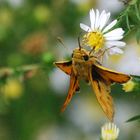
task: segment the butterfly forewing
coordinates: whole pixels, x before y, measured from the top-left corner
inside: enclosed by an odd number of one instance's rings
[[[124,83],[128,81],[129,79],[130,81],[130,76],[122,73],[111,70],[104,67],[100,65],[96,64],[94,64],[94,69],[105,79],[107,80],[105,81],[110,81],[112,84],[113,82],[120,83]]]
[[[64,72],[69,75],[72,73],[72,61],[62,61],[58,62],[55,62],[55,65],[58,67]]]

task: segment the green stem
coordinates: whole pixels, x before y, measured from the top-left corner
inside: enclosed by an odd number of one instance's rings
[[[129,32],[131,29],[129,23],[128,13],[126,16],[126,22]]]
[[[138,7],[137,2],[135,5],[136,15],[139,21],[140,21],[140,12],[139,14],[140,9]]]

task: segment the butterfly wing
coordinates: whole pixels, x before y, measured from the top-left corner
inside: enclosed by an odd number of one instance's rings
[[[110,81],[112,83],[116,82],[117,83],[126,83],[129,79],[130,81],[130,76],[129,75],[114,71],[106,68],[100,65],[96,64],[94,66],[93,64],[93,69],[99,73],[101,77],[102,76],[105,80],[106,78],[106,81]]]
[[[77,78],[72,71],[72,61],[61,61],[63,62],[59,61],[61,62],[55,62],[55,65],[58,67],[67,74],[70,75],[70,84],[68,94],[66,99],[61,109],[61,113],[62,112],[64,111],[71,100],[73,95],[75,92],[80,90],[79,85],[78,79]]]
[[[72,70],[72,61],[61,61],[59,62],[55,62],[54,64],[58,67],[64,72],[69,75],[71,74]]]
[[[70,102],[74,93],[75,93],[75,91],[79,90],[79,83],[77,77],[72,73],[70,77],[70,84],[68,94],[64,103],[61,109],[61,113],[62,112],[66,109],[67,106]]]
[[[112,98],[110,95],[110,87],[111,83],[108,81],[107,81],[100,76],[94,69],[94,67],[92,67],[90,74],[90,81],[93,89],[96,95],[98,101],[107,117],[108,117],[110,121],[113,121],[114,113],[113,99]]]

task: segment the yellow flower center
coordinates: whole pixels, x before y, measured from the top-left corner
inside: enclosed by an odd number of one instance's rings
[[[84,44],[89,45],[87,46],[91,46],[90,47],[95,49],[95,51],[103,47],[104,43],[104,38],[102,33],[98,31],[94,32],[90,32],[85,35],[84,36],[84,41],[83,39]]]
[[[131,80],[127,82],[128,83],[123,84],[123,89],[125,92],[129,92],[133,91],[134,87],[135,87],[135,83]]]
[[[23,90],[22,83],[21,85],[20,81],[14,79],[10,79],[6,82],[8,83],[1,88],[3,89],[1,89],[4,95],[7,99],[15,99],[19,98],[22,94]]]
[[[107,130],[105,131],[106,135],[106,139],[105,137],[104,140],[115,140],[116,139],[116,135],[113,130]]]

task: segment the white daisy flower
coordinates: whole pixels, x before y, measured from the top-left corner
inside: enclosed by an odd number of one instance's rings
[[[91,27],[88,26],[82,23],[80,23],[80,28],[87,32],[85,36],[84,34],[84,38],[83,40],[84,44],[91,47],[92,49],[93,47],[95,51],[97,51],[102,48],[107,49],[111,55],[114,54],[122,54],[123,52],[121,48],[125,46],[126,44],[125,42],[121,41],[120,41],[123,37],[124,32],[122,28],[118,28],[111,30],[110,29],[116,25],[117,21],[118,20],[113,20],[108,26],[107,23],[110,17],[110,13],[109,12],[107,13],[104,9],[100,14],[99,10],[94,11],[92,8],[89,13],[90,17]]]
[[[119,133],[119,128],[117,128],[117,126],[113,123],[106,123],[103,127],[102,125],[101,132],[101,136],[102,140],[117,140]]]

